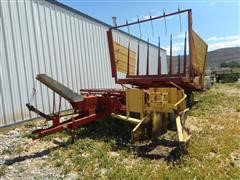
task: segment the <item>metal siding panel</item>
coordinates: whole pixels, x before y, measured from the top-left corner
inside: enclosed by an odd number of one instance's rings
[[[15,87],[17,88],[13,88],[15,91],[16,98],[15,108],[17,111],[15,115],[16,121],[20,121],[23,119],[24,119],[22,95],[23,95],[21,89],[20,84],[20,80],[19,75],[20,77],[19,70],[20,69],[19,67],[20,63],[19,62],[18,64],[19,60],[17,55],[19,54],[17,43],[18,41],[19,43],[17,36],[18,31],[16,31],[16,25],[17,21],[14,20],[17,15],[16,14],[16,2],[14,3],[12,3],[11,6],[9,5],[10,22],[11,26],[12,40],[13,53],[12,60],[14,64],[12,67],[15,72],[16,76],[14,78],[16,83]]]
[[[77,21],[77,27],[79,39],[78,44],[79,42],[79,50],[78,50],[80,54],[81,59],[80,60],[79,65],[79,69],[81,81],[81,88],[87,87],[86,86],[86,76],[85,78],[86,72],[86,68],[83,67],[86,67],[85,62],[86,59],[84,46],[83,33],[82,21],[83,20],[79,19]]]
[[[59,57],[60,71],[59,71],[61,75],[60,74],[61,80],[61,82],[66,85],[68,85],[68,83],[67,68],[65,68],[66,66],[66,54],[64,46],[64,38],[62,26],[61,9],[57,7],[55,7],[55,16],[56,26],[58,37],[58,45]],[[62,99],[62,103],[61,104],[64,104],[64,107],[61,105],[61,110],[67,109],[68,105],[66,100]]]
[[[4,1],[0,1],[0,37],[1,39],[0,66],[0,127],[15,123],[16,122],[36,117],[36,115],[28,112],[25,107],[25,103],[30,101],[38,108],[49,114],[52,110],[52,100],[53,96],[52,91],[35,80],[36,73],[45,73],[69,87],[78,92],[80,88],[112,88],[117,87],[114,80],[111,76],[111,70],[106,32],[109,27],[99,22],[61,6],[57,3],[41,0],[26,0],[24,1],[16,1],[12,2]],[[128,44],[128,37],[126,33],[119,32],[113,36],[117,41],[126,45]],[[69,109],[70,105],[64,99],[63,102],[62,110]],[[137,39],[131,37],[134,51],[137,47]],[[156,47],[150,50],[153,51],[152,57],[156,58]],[[145,71],[144,61],[140,63],[141,70]],[[166,53],[164,50],[162,60],[166,63]],[[166,71],[167,65],[163,63],[162,68],[162,72]],[[37,95],[32,97],[32,90],[37,90]],[[150,69],[154,69],[157,63],[152,63]],[[146,57],[146,53],[140,52],[142,58]],[[56,98],[56,105],[60,100]]]
[[[51,9],[50,9],[51,7],[47,4],[44,9],[45,11],[46,33],[48,41],[48,46],[49,60],[49,64],[51,75],[54,79],[57,79],[55,65],[55,52],[54,48],[55,50],[53,43],[53,39],[51,17],[51,12],[50,14]]]
[[[27,63],[31,66],[26,66],[31,68],[33,78],[32,76],[32,79],[33,83],[32,88],[33,88],[37,91],[36,95],[35,102],[36,107],[41,108],[43,108],[43,103],[41,100],[41,87],[40,83],[36,82],[35,77],[38,71],[38,60],[36,44],[36,38],[34,21],[32,11],[32,5],[31,7],[32,2],[30,1],[25,1],[24,3],[25,7],[27,27],[28,35],[28,40],[29,50],[31,53],[31,58],[27,60]],[[40,90],[40,94],[39,92]]]
[[[68,45],[66,25],[66,19],[65,12],[64,10],[59,8],[59,26],[60,39],[62,40],[61,44],[61,48],[63,60],[61,63],[63,63],[63,77],[65,77],[62,83],[69,87],[71,87],[72,83],[71,82],[71,78],[69,74],[71,72],[70,69],[68,61]],[[65,107],[65,109],[69,109],[70,107],[69,103],[64,99],[63,100]]]
[[[88,43],[87,47],[88,51],[88,55],[89,59],[88,57],[89,68],[88,68],[90,80],[89,85],[90,88],[94,88],[93,70],[93,62],[92,64],[93,60],[92,54],[93,50],[91,44],[92,43],[91,40],[90,28],[90,24],[89,20],[86,20],[86,39]]]
[[[28,73],[29,75],[28,70],[26,64],[27,64],[26,59],[28,52],[26,52],[25,47],[25,37],[23,31],[24,15],[22,10],[23,8],[23,3],[16,3],[17,8],[16,6],[17,17],[13,18],[18,20],[15,23],[19,25],[16,28],[17,32],[19,33],[18,36],[19,40],[18,38],[18,63],[19,63],[18,67],[20,70],[20,76],[21,88],[22,98],[24,102],[22,102],[22,108],[24,108],[24,119],[27,119],[32,118],[32,113],[27,110],[24,106],[25,103],[30,101],[31,91],[30,87],[29,89],[29,85],[28,78],[29,80]]]
[[[73,89],[74,87],[72,79],[74,79],[70,76],[72,76],[71,70],[71,66],[70,59],[71,61],[71,56],[69,48],[69,40],[68,27],[67,22],[68,24],[67,17],[66,13],[63,13],[63,24],[64,34],[65,44],[64,44],[66,52],[66,62],[67,74],[69,82],[68,86]]]
[[[73,81],[75,85],[75,89],[74,87],[73,90],[78,91],[79,85],[77,76],[76,61],[77,61],[76,54],[77,56],[76,51],[76,46],[74,40],[75,42],[75,38],[73,36],[74,31],[73,27],[73,23],[74,17],[70,16],[70,28],[69,26],[70,30],[71,46],[73,58],[72,61],[72,73]]]
[[[71,17],[68,12],[68,16],[66,16],[67,22],[66,20],[67,29],[68,45],[69,57],[69,61],[67,62],[71,65],[69,66],[70,68],[70,72],[72,84],[72,89],[75,90],[76,90],[76,83],[74,75],[74,67],[75,55],[73,51],[73,47],[72,40],[73,42],[71,31]]]
[[[56,76],[56,80],[61,81],[59,72],[60,68],[59,61],[60,57],[59,59],[58,43],[59,44],[57,35],[57,31],[55,19],[55,12],[53,8],[54,7],[50,7],[50,19],[52,32],[51,34],[53,39],[54,55],[55,59],[54,57],[54,63]]]
[[[27,118],[25,117],[29,114],[27,111],[23,111],[25,110],[23,100],[26,96],[26,92],[23,88],[24,82],[24,80],[21,75],[23,71],[23,67],[21,58],[20,58],[22,53],[21,49],[20,36],[18,28],[19,26],[19,22],[14,20],[18,18],[17,3],[15,2],[16,3],[11,3],[11,6],[9,6],[11,28],[13,41],[13,61],[15,65],[14,72],[15,70],[15,78],[17,82],[15,91],[18,91],[16,92],[15,92],[18,98],[16,99],[17,103],[15,104],[15,108],[17,111],[18,117],[16,117],[16,121],[22,121],[20,120]]]
[[[32,35],[33,34],[31,30],[31,23],[29,19],[29,15],[30,16],[28,11],[29,9],[28,5],[26,1],[24,1],[23,4],[22,12],[24,13],[24,23],[25,31],[23,30],[25,33],[24,35],[26,40],[26,47],[25,45],[26,51],[24,51],[28,54],[26,58],[26,67],[28,67],[29,86],[28,88],[34,90],[36,90],[39,86],[36,87],[36,83],[34,78],[35,76],[35,70],[33,61],[35,60],[34,53],[34,51],[32,43],[35,43],[31,41],[33,40]],[[35,106],[39,105],[38,104],[38,98],[37,99],[36,97],[32,99],[35,101],[30,103],[34,103]],[[33,116],[36,117],[36,115]],[[31,102],[31,99],[30,100]]]
[[[44,33],[46,28],[44,11],[44,7],[40,4],[39,5],[39,1],[36,1],[37,10],[36,8],[33,12],[37,12],[37,19],[35,19],[36,23],[37,23],[39,28],[37,28],[39,31],[38,37],[41,39],[39,49],[40,50],[39,54],[41,62],[40,65],[40,73],[50,73],[47,71],[48,55],[48,49],[46,49],[48,46],[48,41],[45,37],[46,33]],[[43,92],[42,97],[47,97],[47,100],[45,99],[46,102],[44,103],[45,109],[49,112],[51,111],[50,106],[50,97],[49,92],[50,92],[48,88],[44,86],[42,86]]]
[[[63,67],[61,61],[62,63],[62,56],[60,47],[60,43],[59,32],[60,27],[57,20],[57,13],[58,11],[55,6],[54,8],[53,6],[52,11],[52,19],[54,30],[55,33],[54,33],[56,41],[56,54],[57,70],[58,76],[60,81],[63,82]]]
[[[105,57],[104,58],[105,60],[103,62],[104,66],[106,69],[105,68],[106,73],[104,73],[104,77],[103,77],[105,81],[107,81],[105,85],[106,89],[108,87],[114,88],[112,87],[115,87],[114,82],[113,84],[114,81],[112,77],[111,72],[110,59],[108,49],[108,42],[106,32],[107,28],[101,28],[101,42],[103,43],[102,46],[102,52],[103,52]]]
[[[100,26],[96,26],[95,32],[96,30],[97,39],[96,37],[97,52],[96,52],[98,56],[97,56],[98,58],[96,63],[97,63],[98,70],[98,74],[100,86],[100,88],[105,88],[106,86],[104,85],[105,81],[105,79],[103,77],[104,71],[103,69],[105,68],[103,64],[104,56],[103,57],[102,47],[101,34],[100,30],[101,28]]]
[[[61,49],[63,60],[61,63],[63,63],[63,77],[65,77],[64,81],[63,82],[66,86],[70,87],[69,75],[67,66],[68,65],[67,60],[67,51],[66,44],[67,46],[66,39],[66,33],[64,27],[65,27],[64,22],[65,24],[64,13],[62,11],[64,10],[61,10],[59,14],[59,18],[58,16],[59,21],[60,29],[59,27],[60,31],[60,39],[62,40],[61,43]]]
[[[2,2],[1,0],[1,5],[0,9],[2,20],[1,18],[3,35],[4,46],[4,50],[5,58],[0,61],[3,63],[3,67],[7,67],[5,68],[3,68],[3,74],[5,75],[3,78],[3,82],[4,86],[3,91],[3,97],[7,97],[5,98],[10,100],[4,103],[6,103],[6,120],[8,123],[12,123],[15,122],[15,113],[16,111],[14,106],[14,102],[12,82],[12,78],[11,76],[13,75],[10,68],[11,64],[11,57],[9,54],[10,48],[10,44],[9,46],[10,41],[6,41],[10,39],[11,39],[11,34],[10,30],[9,23],[5,23],[5,21],[10,19],[8,10],[9,8],[8,2]],[[4,5],[4,9],[3,7]]]
[[[72,32],[72,34],[74,38],[73,37],[74,41],[74,45],[76,56],[75,54],[76,59],[75,64],[75,79],[77,84],[77,88],[76,90],[78,93],[81,87],[81,80],[80,76],[81,78],[80,71],[80,58],[79,51],[80,53],[79,48],[78,38],[77,29],[76,22],[77,20],[75,16],[72,23],[73,34]]]
[[[2,59],[5,57],[4,54],[5,51],[3,43],[4,41],[2,25],[3,24],[2,21],[1,4],[1,1],[0,3],[0,39],[2,39],[2,41],[0,41],[0,60],[1,58],[0,65],[0,104],[1,102],[0,111],[0,127],[5,125],[6,123],[7,125],[6,117],[5,102],[5,98],[3,92],[4,94],[3,89],[3,78],[4,74],[3,69],[6,69],[4,68],[3,68],[3,64]]]
[[[167,66],[167,58],[166,51],[163,51],[162,49],[161,54],[161,60],[166,63],[163,63],[161,67],[161,71],[163,74],[167,74],[168,73],[167,70],[168,69]]]
[[[37,62],[35,63],[37,67],[36,66],[36,71],[37,73],[41,73],[40,66],[40,53],[39,51],[40,47],[39,30],[38,32],[39,28],[38,29],[36,25],[37,21],[37,17],[36,19],[37,15],[37,11],[34,11],[33,4],[33,3],[34,2],[30,1],[31,16],[33,28],[34,42],[35,51],[36,55],[36,60]],[[39,96],[38,97],[40,96],[41,102],[41,106],[38,108],[41,108],[45,113],[45,106],[44,104],[45,102],[43,94],[43,86],[40,84],[39,83],[40,89],[40,94],[38,93]],[[35,14],[33,13],[36,12]]]
[[[92,71],[91,75],[93,84],[93,88],[98,88],[100,87],[99,80],[99,76],[97,74],[97,66],[98,58],[96,57],[97,49],[99,48],[96,43],[95,40],[95,39],[99,37],[96,37],[95,25],[91,22],[90,21],[89,26],[90,40],[91,48],[92,62],[91,60]]]
[[[24,91],[27,92],[27,97],[26,102],[30,102],[31,98],[32,88],[36,87],[35,86],[34,83],[34,76],[31,76],[35,73],[33,73],[32,64],[33,63],[29,62],[29,58],[31,61],[32,57],[32,52],[30,48],[29,31],[28,26],[27,17],[25,9],[26,9],[25,4],[24,2],[20,3],[16,3],[18,4],[18,8],[17,9],[19,13],[18,19],[20,26],[19,26],[21,37],[21,46],[22,56],[23,54],[22,58],[24,69],[24,74],[25,72],[24,78],[25,86],[26,84]],[[37,117],[36,116],[31,113],[29,118]],[[34,104],[36,104],[36,101],[34,101]]]
[[[58,35],[57,29],[56,27],[55,14],[54,6],[49,6],[49,16],[50,28],[49,28],[51,39],[52,40],[50,45],[53,49],[52,55],[53,59],[52,58],[53,78],[54,76],[56,80],[62,82],[62,79],[61,81],[59,72],[61,68],[60,69],[59,59],[60,59],[59,55],[58,46],[59,46]],[[52,94],[53,102],[51,107],[50,108],[51,111],[47,113],[50,113],[56,110],[56,108],[58,108],[59,99],[57,94],[51,93]],[[42,86],[44,86],[43,84]]]
[[[104,42],[102,30],[102,28],[100,25],[99,29],[99,33],[100,49],[98,49],[102,52],[100,53],[101,57],[101,64],[100,66],[101,70],[100,68],[101,74],[100,72],[101,76],[102,84],[101,84],[103,88],[109,87],[108,84],[108,79],[106,77],[107,71],[107,67],[105,63],[107,59],[105,58],[104,49],[103,51],[104,46]]]
[[[86,81],[85,87],[82,88],[91,88],[91,76],[90,72],[91,68],[89,62],[90,61],[89,48],[88,49],[89,45],[87,31],[87,23],[84,19],[82,22],[83,30],[83,42],[85,42],[84,46],[85,48],[84,47],[85,60],[86,70],[84,75],[86,79],[85,83]]]

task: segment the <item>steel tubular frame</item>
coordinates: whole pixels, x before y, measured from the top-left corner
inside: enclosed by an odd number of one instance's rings
[[[171,87],[173,86],[185,91],[186,93],[190,93],[198,88],[193,81],[194,75],[193,63],[192,30],[192,13],[190,8],[186,10],[180,11],[174,13],[166,14],[165,11],[163,16],[151,17],[148,19],[130,23],[126,22],[126,24],[110,28],[107,32],[108,41],[112,73],[112,77],[114,77],[117,84],[128,84],[138,86],[144,95],[146,89],[165,87]],[[147,44],[147,56],[146,75],[139,75],[139,57],[140,41],[138,41],[137,66],[136,75],[130,74],[130,40],[128,46],[127,69],[126,78],[122,79],[118,79],[117,74],[117,70],[115,62],[114,46],[112,30],[131,25],[138,24],[157,19],[178,14],[184,13],[188,12],[188,31],[190,64],[189,71],[189,78],[186,72],[187,65],[186,50],[187,52],[186,44],[187,38],[185,32],[184,47],[184,54],[183,69],[181,73],[180,54],[178,57],[178,62],[177,73],[173,73],[172,64],[172,34],[170,37],[170,55],[169,70],[168,74],[162,74],[161,69],[161,53],[160,38],[159,36],[158,49],[158,59],[157,74],[153,75],[149,74],[149,64],[151,61],[149,58],[149,48],[150,44],[148,39]],[[27,106],[29,110],[34,112],[49,121],[52,121],[53,126],[46,129],[38,129],[33,132],[38,138],[61,131],[65,129],[70,129],[72,132],[72,136],[74,140],[74,132],[77,127],[81,125],[87,124],[96,120],[104,118],[104,116],[109,115],[115,112],[128,113],[127,102],[129,102],[126,97],[128,97],[127,90],[111,89],[80,89],[81,95],[78,94],[44,74],[38,74],[37,79],[41,82],[54,91],[53,108],[53,112],[51,115],[47,115],[28,103]],[[55,93],[66,99],[71,105],[75,113],[60,116],[61,102],[61,98],[58,108],[58,112],[55,112]],[[65,116],[68,119],[61,123],[61,118]],[[147,96],[141,96],[144,101]],[[181,103],[186,97],[185,97],[178,103]],[[133,117],[130,121],[134,121]],[[71,115],[71,118],[66,116]]]
[[[81,93],[84,97],[83,101],[75,102],[68,102],[72,105],[74,112],[70,114],[60,116],[59,112],[54,113],[50,115],[45,114],[31,105],[27,104],[28,109],[34,112],[44,118],[48,121],[52,121],[53,125],[46,129],[38,129],[32,132],[35,136],[35,138],[39,138],[61,131],[65,129],[70,129],[74,131],[78,126],[90,123],[98,119],[101,119],[110,114],[116,110],[125,111],[125,91],[121,90],[113,89],[81,89]],[[63,122],[61,122],[61,118],[69,116],[73,115]]]
[[[138,19],[136,22],[128,23],[110,28],[107,32],[108,41],[110,57],[112,72],[112,77],[114,77],[116,83],[121,84],[130,84],[138,86],[142,88],[146,88],[158,86],[164,86],[167,84],[171,84],[167,81],[171,81],[184,88],[184,89],[185,90],[190,91],[199,89],[199,86],[193,84],[193,80],[195,75],[192,63],[193,63],[192,32],[192,12],[190,8],[185,10],[179,11],[173,13],[165,14],[160,16],[154,17],[150,17],[149,19],[141,20]],[[172,34],[170,37],[170,52],[169,67],[169,71],[167,75],[161,73],[161,67],[160,44],[160,39],[159,41],[158,54],[158,58],[157,75],[149,75],[149,63],[150,62],[149,55],[149,46],[150,44],[148,40],[147,45],[147,56],[146,75],[139,75],[139,52],[137,54],[137,62],[136,75],[129,75],[129,56],[127,63],[127,74],[125,79],[118,79],[117,75],[117,71],[115,61],[114,49],[113,40],[112,30],[117,29],[124,27],[128,27],[132,25],[143,23],[157,19],[164,18],[178,14],[182,14],[183,13],[187,13],[188,17],[188,29],[189,51],[189,71],[186,70],[187,66],[187,54],[186,50],[187,38],[185,32],[184,47],[183,69],[180,73],[180,63],[178,58],[178,69],[177,73],[173,73],[172,60]],[[128,45],[128,57],[129,55],[129,49],[130,45]],[[188,77],[187,72],[190,72]],[[191,88],[189,89],[185,89],[186,88]],[[138,52],[139,48],[138,46]]]

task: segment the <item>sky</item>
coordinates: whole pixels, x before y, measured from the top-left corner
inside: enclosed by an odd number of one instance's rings
[[[126,19],[130,22],[136,21],[137,17],[140,19],[144,19],[149,18],[149,15],[154,16],[162,15],[164,10],[167,13],[176,12],[179,6],[182,9],[192,9],[193,19],[193,28],[208,44],[208,49],[209,51],[221,48],[240,46],[240,0],[217,0],[219,1],[211,0],[191,0],[187,1],[165,0],[150,0],[148,1],[144,0],[140,1],[132,0],[118,0],[114,1],[104,0],[82,0],[60,0],[58,1],[104,22],[112,25],[112,16],[116,16],[118,25],[126,23]],[[142,38],[145,40],[150,39],[153,43],[157,44],[156,38],[157,40],[160,35],[162,47],[168,49],[169,45],[170,34],[173,34],[173,54],[181,53],[178,46],[183,45],[185,32],[187,27],[187,16],[183,14],[181,17],[177,16],[170,18],[166,18],[166,27],[164,20],[151,22],[141,25]],[[130,27],[130,33],[136,36],[140,36],[139,26]],[[128,31],[126,28],[122,30]]]

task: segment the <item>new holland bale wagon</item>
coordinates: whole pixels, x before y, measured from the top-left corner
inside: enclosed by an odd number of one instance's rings
[[[53,113],[48,115],[42,112],[29,103],[27,105],[28,109],[36,113],[48,121],[52,121],[52,126],[47,128],[38,129],[32,132],[37,139],[69,128],[73,131],[78,127],[82,125],[87,124],[110,115],[114,118],[136,124],[131,133],[132,137],[132,142],[140,142],[146,140],[153,140],[166,133],[170,130],[176,132],[176,138],[180,143],[184,143],[188,141],[190,136],[189,130],[186,126],[188,106],[192,99],[192,91],[200,91],[204,89],[204,79],[207,49],[207,45],[197,34],[192,28],[192,13],[191,8],[163,15],[146,19],[120,25],[116,25],[108,29],[107,34],[112,75],[116,83],[123,87],[119,89],[81,89],[79,94],[73,91],[45,74],[38,74],[36,79],[45,85],[70,103],[74,111],[71,116],[67,115],[64,121],[61,121],[65,115],[60,115],[61,100],[59,104],[59,111]],[[180,15],[183,14],[187,15],[187,27],[188,31],[185,35],[184,41],[183,58],[179,57],[177,65],[177,71],[174,73],[172,49],[172,34],[170,37],[170,54],[168,64],[168,73],[164,75],[161,71],[161,65],[160,37],[158,42],[157,63],[155,74],[150,74],[150,65],[153,60],[149,48],[149,41],[145,49],[140,46],[144,46],[139,42],[137,48],[133,49],[130,38],[127,45],[119,43],[116,39],[116,35],[121,28],[129,28],[136,25],[141,25],[147,22],[160,22],[156,20],[162,20],[166,21],[165,17]],[[140,55],[142,50],[146,50],[145,67],[145,73],[142,73],[142,69],[140,65],[143,61]]]

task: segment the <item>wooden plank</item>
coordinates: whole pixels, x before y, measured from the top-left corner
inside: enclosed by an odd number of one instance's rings
[[[124,73],[126,73],[126,68],[124,68],[118,67],[118,71]],[[130,68],[130,73],[129,71],[130,75],[134,75],[135,73],[135,71],[134,70]]]
[[[127,64],[128,62],[128,57],[124,55],[120,54],[116,54],[115,57],[115,59],[117,62],[120,61]],[[129,62],[129,64],[135,66],[135,59],[130,57]]]
[[[193,60],[193,67],[199,71],[199,73],[203,74],[204,72],[205,65],[206,61],[206,57],[208,45],[204,42],[196,32],[192,31],[192,33],[193,39],[192,37],[193,45],[193,55],[194,59]]]
[[[115,60],[117,71],[124,73],[127,73],[128,55],[128,48],[118,43],[114,42],[114,50]],[[130,53],[129,60],[129,70],[130,75],[134,75],[135,73],[136,56],[136,52],[130,50],[129,55]]]
[[[177,131],[178,141],[183,142],[184,140],[182,127],[181,123],[180,116],[178,116],[176,117],[176,121]]]
[[[125,69],[123,68],[127,68],[127,63],[126,63],[119,61],[116,63],[117,67]],[[134,69],[132,70],[136,69],[134,68],[135,66],[134,65],[130,65],[130,69]]]
[[[114,51],[125,55],[128,55],[128,47],[126,47],[118,43],[114,42]],[[130,57],[135,58],[136,54],[136,52],[131,50],[131,47],[130,50]]]

